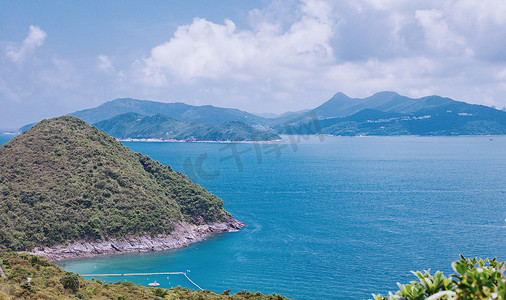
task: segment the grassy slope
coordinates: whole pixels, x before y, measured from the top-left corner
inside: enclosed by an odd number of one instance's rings
[[[31,129],[0,147],[0,233],[0,247],[18,250],[30,249],[37,245],[50,246],[72,240],[87,239],[92,240],[107,237],[121,237],[126,235],[167,233],[171,231],[175,222],[181,221],[183,217],[191,223],[206,223],[225,220],[231,216],[222,208],[222,200],[168,167],[130,150],[106,134],[74,117],[61,117],[42,121]]]
[[[79,276],[73,278],[78,279],[79,285],[75,290],[65,288],[61,279],[75,274],[66,272],[56,265],[42,258],[26,254],[19,254],[15,252],[0,251],[0,259],[7,273],[8,278],[0,278],[0,299],[234,299],[238,300],[243,299],[261,300],[288,299],[277,295],[263,295],[259,293],[241,292],[234,295],[218,295],[208,291],[193,291],[185,288],[165,289],[153,289],[127,282],[120,282],[109,284],[98,281],[88,281]],[[33,278],[28,284],[27,280],[28,277]]]

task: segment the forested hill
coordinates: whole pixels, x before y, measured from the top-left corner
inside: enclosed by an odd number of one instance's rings
[[[146,116],[151,116],[159,114],[181,121],[186,121],[200,123],[205,123],[218,125],[230,121],[239,121],[251,124],[256,124],[264,118],[236,109],[216,107],[211,105],[195,106],[182,103],[168,103],[134,99],[128,98],[119,98],[105,103],[97,107],[71,113],[71,115],[82,119],[91,124],[92,124],[126,113],[134,112]]]
[[[282,139],[278,135],[270,132],[260,131],[245,123],[240,121],[229,121],[218,125],[203,123],[187,122],[179,121],[161,114],[150,116],[146,116],[135,113],[125,113],[103,121],[93,124],[94,126],[116,138],[123,139],[157,139],[187,141],[268,141]]]
[[[233,219],[223,208],[222,200],[191,181],[184,175],[145,156],[131,151],[113,138],[75,117],[65,116],[39,122],[32,128],[0,147],[0,234],[0,247],[16,250],[31,249],[35,246],[51,246],[78,240],[95,240],[148,234],[152,235],[171,232],[177,223],[183,221],[194,224],[203,224]]]

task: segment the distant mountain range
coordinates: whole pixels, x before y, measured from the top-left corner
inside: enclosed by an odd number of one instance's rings
[[[471,104],[437,96],[429,96],[415,99],[400,95],[394,92],[381,92],[366,98],[351,98],[342,93],[337,93],[329,100],[316,108],[303,113],[269,120],[269,124],[284,124],[284,126],[277,126],[279,133],[286,133],[288,125],[293,128],[289,133],[341,135],[349,136],[362,135],[375,135],[380,136],[393,135],[506,135],[506,112],[482,105]],[[316,119],[312,127],[306,124],[310,118]]]
[[[94,108],[79,111],[69,114],[80,118],[119,139],[138,138],[152,138],[197,141],[207,140],[216,141],[274,140],[279,138],[278,134],[321,134],[355,136],[361,135],[506,135],[506,112],[485,106],[466,103],[438,96],[429,96],[415,99],[400,95],[394,92],[380,92],[365,98],[351,98],[339,92],[323,104],[313,109],[286,113],[280,115],[270,114],[255,115],[242,110],[209,106],[194,106],[181,103],[166,103],[126,98],[112,100]],[[29,128],[31,124],[20,129],[21,133]]]
[[[325,118],[340,117],[350,116],[365,109],[373,109],[384,112],[391,112],[407,114],[416,113],[422,110],[427,110],[452,104],[460,103],[470,105],[463,102],[458,102],[449,98],[445,98],[438,96],[431,96],[415,99],[400,95],[394,92],[380,92],[366,98],[351,98],[342,93],[337,93],[329,100],[312,111]]]
[[[78,111],[70,114],[83,120],[91,124],[104,120],[109,119],[121,114],[132,112],[147,116],[161,114],[180,121],[188,121],[200,123],[219,124],[230,121],[240,121],[245,123],[254,124],[262,122],[263,118],[237,109],[222,108],[209,105],[201,106],[194,106],[182,103],[166,103],[143,100],[139,100],[128,98],[120,98],[105,103],[95,108]]]
[[[218,125],[204,123],[186,122],[179,121],[162,114],[158,114],[151,116],[144,116],[137,113],[131,112],[116,116],[112,118],[92,124],[99,129],[119,139],[156,139],[173,140],[196,141],[268,141],[278,139],[282,139],[277,134],[264,131],[260,131],[243,122],[237,121],[227,121]]]
[[[263,123],[264,118],[236,109],[215,107],[210,105],[202,106],[194,106],[181,103],[166,103],[126,98],[120,98],[105,103],[95,108],[78,111],[70,114],[81,119],[118,139],[155,139],[189,141],[268,141],[282,139],[272,131],[264,131],[262,126],[255,126],[251,125]],[[24,132],[31,128],[35,123],[22,126],[19,131]]]

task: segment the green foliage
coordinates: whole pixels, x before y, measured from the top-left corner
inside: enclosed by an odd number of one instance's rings
[[[197,224],[223,221],[231,216],[223,209],[223,201],[191,181],[185,176],[147,157],[133,152],[106,134],[76,118],[66,116],[42,121],[29,130],[0,147],[0,234],[0,249],[30,250],[36,247],[52,246],[80,240],[95,240],[120,239],[127,236],[167,234],[173,231],[175,224],[185,221]]]
[[[160,164],[160,163],[152,160],[146,156],[140,156],[139,160],[146,171],[153,175],[162,188],[167,191],[172,200],[174,198],[179,205],[181,212],[187,221],[196,224],[218,221],[222,221],[231,217],[227,212],[222,209],[223,201],[216,196],[211,194],[201,187],[197,188],[189,184],[192,182],[184,175],[178,172],[174,172],[169,168]]]
[[[503,274],[504,270],[504,262],[498,263],[496,258],[490,260],[476,259],[478,258],[467,259],[461,255],[460,260],[453,263],[452,267],[457,274],[451,275],[455,280],[457,287],[457,293],[460,295],[461,299],[506,299],[506,286],[504,281],[506,280]]]
[[[243,122],[235,121],[228,121],[218,125],[179,121],[162,114],[147,116],[131,112],[129,113],[121,114],[109,119],[103,120],[92,125],[114,137],[122,139],[132,138],[135,139],[147,139],[151,138],[160,139],[167,139],[191,141],[250,141],[255,140],[268,141],[281,138],[277,135],[272,133],[260,131]]]
[[[154,293],[155,296],[162,297],[166,297],[164,296],[168,295],[168,291],[164,289],[158,288],[156,288],[153,293]]]
[[[131,299],[177,299],[236,300],[272,300],[276,299],[283,300],[288,298],[277,295],[264,295],[260,293],[240,292],[234,295],[218,295],[208,291],[195,291],[185,288],[164,289],[143,287],[130,282],[102,283],[86,280],[75,274],[66,272],[56,265],[42,258],[39,259],[39,264],[32,266],[33,256],[9,251],[0,251],[0,258],[9,271],[18,270],[23,270],[23,277],[0,279],[0,299],[116,299],[120,300]],[[32,279],[28,284],[27,280],[28,274]]]
[[[40,264],[40,260],[38,256],[32,256],[31,258],[31,262],[32,266],[39,264]]]
[[[68,289],[74,292],[77,292],[79,289],[79,280],[78,276],[72,273],[68,273],[60,279],[61,284],[62,284],[65,289]]]
[[[26,282],[22,284],[21,283],[20,287],[27,290],[30,293],[34,293],[34,291],[30,283]]]
[[[422,272],[412,272],[419,280],[406,285],[398,284],[400,290],[395,293],[391,292],[386,296],[372,294],[375,300],[384,300],[404,299],[408,300],[425,299],[464,299],[491,299],[506,300],[506,288],[504,272],[505,271],[504,262],[499,263],[495,258],[491,260],[487,259],[467,258],[461,255],[460,260],[453,263],[452,266],[456,274],[452,274],[450,278],[446,278],[441,272],[437,272],[433,277],[429,271]]]
[[[450,279],[445,277],[442,273],[438,271],[433,275],[430,274],[430,270],[427,270],[423,273],[418,271],[416,272],[412,272],[420,281],[413,281],[409,284],[403,285],[399,283],[397,284],[399,288],[399,292],[394,295],[390,294],[387,298],[383,298],[380,296],[375,296],[375,299],[401,299],[413,300],[424,299],[427,297],[435,294],[442,291],[448,291],[453,288],[454,284]],[[401,296],[400,298],[396,297]]]

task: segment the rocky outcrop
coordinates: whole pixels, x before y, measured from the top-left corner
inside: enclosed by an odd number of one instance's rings
[[[38,256],[42,256],[50,260],[55,261],[66,259],[71,259],[96,256],[101,255],[116,254],[134,252],[141,252],[165,250],[186,247],[190,243],[203,240],[210,235],[215,233],[236,231],[247,225],[232,218],[225,222],[200,225],[193,225],[186,223],[180,223],[176,225],[174,231],[167,235],[130,237],[126,237],[120,240],[111,239],[106,241],[80,241],[71,243],[65,246],[38,248],[33,249],[30,253]]]

